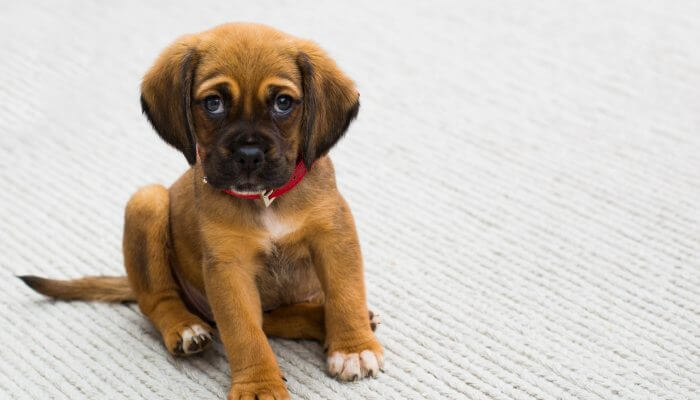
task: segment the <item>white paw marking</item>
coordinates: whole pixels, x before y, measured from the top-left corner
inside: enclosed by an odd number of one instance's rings
[[[360,352],[360,364],[362,376],[365,377],[369,376],[373,377],[377,375],[379,370],[379,362],[378,357],[375,356],[374,352],[367,350]]]
[[[198,323],[187,328],[181,333],[182,343],[182,349],[185,354],[191,354],[199,352],[211,341],[211,334]]]
[[[191,328],[197,336],[198,335],[204,335],[208,337],[210,336],[209,332],[200,325],[198,324],[196,324],[191,327]]]
[[[383,356],[375,353],[369,350],[365,350],[360,353],[352,353],[348,354],[340,352],[335,352],[327,358],[327,363],[329,374],[343,381],[352,381],[368,377],[374,377],[378,376],[379,372],[383,367]]]

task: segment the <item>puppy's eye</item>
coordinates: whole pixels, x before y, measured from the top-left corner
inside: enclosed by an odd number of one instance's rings
[[[274,108],[275,113],[280,114],[286,114],[290,112],[292,108],[293,104],[293,100],[291,96],[282,94],[283,95],[278,95],[275,99],[273,108]]]
[[[216,96],[209,96],[204,99],[204,107],[207,112],[214,115],[218,115],[224,113],[224,102],[220,97]]]

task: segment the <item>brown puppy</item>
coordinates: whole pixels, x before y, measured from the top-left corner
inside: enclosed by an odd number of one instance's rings
[[[176,355],[199,352],[210,340],[211,326],[205,320],[213,317],[229,359],[233,381],[228,399],[288,399],[283,379],[265,335],[325,341],[328,372],[345,381],[376,375],[383,364],[383,351],[372,331],[375,324],[368,316],[359,243],[350,209],[336,188],[333,166],[326,153],[342,136],[359,109],[359,95],[353,83],[317,45],[257,24],[226,24],[203,33],[182,37],[164,51],[145,77],[142,86],[142,107],[160,137],[183,153],[191,166],[169,189],[158,185],[144,187],[131,197],[126,209],[123,249],[128,278],[94,277],[71,281],[57,281],[34,277],[21,277],[37,291],[58,298],[116,301],[135,300],[161,333],[167,349]],[[268,200],[239,198],[290,186],[293,172],[302,173],[309,170],[299,183],[267,206]]]

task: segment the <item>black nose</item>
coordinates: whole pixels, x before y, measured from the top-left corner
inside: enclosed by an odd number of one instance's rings
[[[251,172],[258,169],[263,164],[264,160],[264,153],[261,148],[257,146],[248,145],[240,147],[235,153],[234,158],[239,164],[242,169],[246,171]]]

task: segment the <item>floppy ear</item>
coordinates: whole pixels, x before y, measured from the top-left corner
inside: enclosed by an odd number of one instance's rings
[[[149,71],[145,75],[141,87],[141,101],[142,109],[161,138],[184,154],[190,166],[196,162],[196,140],[192,118],[191,104],[193,75],[198,59],[195,44],[195,36],[187,36],[180,39],[163,51]]]
[[[300,43],[297,63],[302,76],[303,96],[302,138],[301,153],[304,162],[308,169],[314,161],[327,153],[344,134],[350,123],[357,115],[359,108],[359,94],[351,80],[342,72],[331,58],[315,44],[311,42],[304,41]]]

